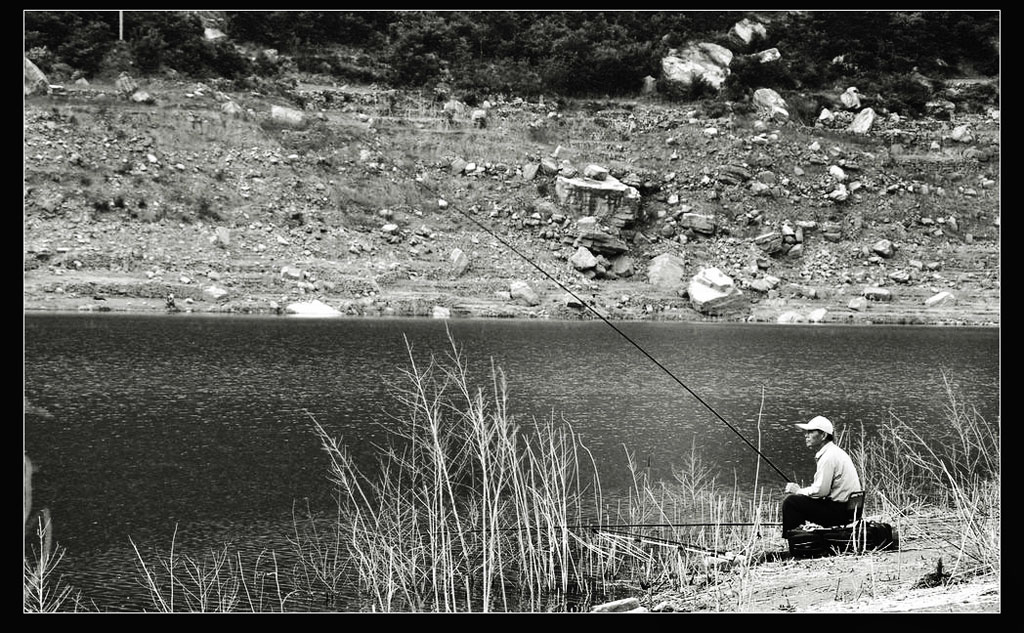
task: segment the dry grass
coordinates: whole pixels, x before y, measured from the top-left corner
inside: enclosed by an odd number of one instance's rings
[[[506,412],[504,376],[494,368],[487,391],[471,388],[466,366],[454,344],[447,367],[434,362],[419,368],[410,355],[411,368],[406,373],[407,383],[396,395],[409,414],[393,421],[391,442],[382,447],[376,472],[368,475],[357,468],[349,452],[314,419],[313,424],[331,460],[330,474],[339,492],[339,531],[358,572],[360,588],[375,611],[505,611],[537,604],[552,593],[578,590],[583,568],[596,563],[571,526],[583,523],[585,510],[593,491],[579,465],[586,452],[568,425],[540,421],[526,437]]]
[[[51,516],[47,508],[40,512],[35,532],[37,538],[32,557],[23,557],[23,608],[25,612],[54,612],[78,610],[80,605],[79,593],[62,581],[58,569],[64,554],[64,548],[53,545]]]
[[[981,574],[999,574],[1001,570],[1001,503],[1000,424],[986,422],[975,409],[963,402],[947,379],[946,436],[925,438],[893,414],[887,428],[869,441],[861,441],[861,457],[867,464],[866,471],[870,497],[876,500],[875,510],[898,519],[915,519],[921,530],[936,533],[936,537],[955,544],[958,555],[950,566],[952,578]],[[935,508],[942,511],[935,517]]]
[[[261,553],[251,568],[247,569],[240,554],[231,554],[226,547],[200,558],[175,552],[175,540],[172,536],[171,548],[166,557],[155,556],[148,565],[146,559],[132,540],[132,546],[136,553],[142,585],[147,589],[155,612],[263,612],[286,611],[290,594],[281,589],[276,553]]]

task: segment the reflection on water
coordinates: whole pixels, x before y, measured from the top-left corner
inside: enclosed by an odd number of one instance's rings
[[[167,551],[173,543],[196,556],[229,545],[255,559],[264,551],[285,555],[294,529],[293,505],[328,513],[332,505],[326,458],[309,426],[312,415],[368,464],[393,415],[402,415],[391,391],[414,361],[420,367],[451,352],[446,326],[471,367],[474,381],[489,390],[492,362],[507,378],[511,411],[523,425],[552,417],[568,421],[594,455],[605,490],[627,484],[626,452],[633,453],[658,478],[668,479],[694,445],[727,482],[752,483],[757,457],[735,433],[760,446],[763,454],[798,481],[811,478],[814,464],[791,424],[823,413],[844,432],[871,431],[894,415],[936,436],[944,432],[946,380],[989,421],[997,421],[999,410],[999,335],[992,329],[649,323],[625,323],[617,326],[681,381],[686,389],[603,323],[475,320],[304,320],[265,317],[92,315],[28,315],[25,320],[25,396],[50,414],[48,418],[26,409],[25,448],[37,465],[33,505],[53,512],[57,542],[67,549],[64,574],[103,610],[151,609],[138,585],[132,541],[141,549]]]

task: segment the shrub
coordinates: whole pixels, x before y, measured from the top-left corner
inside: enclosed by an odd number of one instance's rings
[[[672,82],[658,81],[658,91],[671,100],[687,102],[697,101],[707,98],[715,98],[719,93],[705,78],[697,76],[693,78],[692,82],[688,85]]]
[[[45,74],[50,74],[57,59],[55,54],[46,46],[37,46],[28,50],[25,55],[33,63]]]
[[[130,48],[136,66],[144,73],[154,73],[159,70],[163,62],[164,54],[167,48],[167,44],[161,33],[154,28],[147,28],[137,38],[133,39]]]
[[[100,76],[117,77],[122,72],[131,72],[134,67],[134,57],[130,46],[124,42],[118,42],[104,57],[100,65],[98,72]]]
[[[197,202],[197,208],[198,216],[201,220],[205,219],[217,222],[222,221],[223,217],[217,210],[213,208],[211,201],[205,196],[200,196]]]
[[[933,90],[912,77],[905,75],[892,75],[881,79],[878,83],[878,88],[880,105],[903,116],[917,117],[923,115],[926,111],[926,103],[933,98]]]
[[[746,56],[736,56],[730,66],[730,73],[723,84],[723,94],[726,98],[737,101],[746,99],[757,89],[767,87],[779,91],[796,87],[796,82],[791,73],[787,64],[780,60],[774,62],[762,63],[755,58]]]

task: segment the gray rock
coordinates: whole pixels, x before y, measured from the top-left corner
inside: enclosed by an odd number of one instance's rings
[[[597,605],[591,608],[591,612],[627,612],[636,611],[641,608],[640,604],[637,598],[627,598]]]
[[[717,90],[721,88],[726,78],[730,73],[729,67],[734,54],[725,47],[711,43],[693,43],[681,50],[672,49],[661,61],[662,78],[666,83],[683,88],[689,88],[698,77]]]
[[[954,305],[957,303],[956,297],[950,291],[942,291],[937,293],[926,299],[924,303],[926,307],[942,307]]]
[[[514,281],[510,283],[509,292],[511,300],[529,306],[534,306],[539,305],[540,299],[538,295],[526,282],[520,281]]]
[[[648,265],[648,283],[659,288],[669,290],[681,290],[684,286],[685,264],[682,258],[672,253],[664,253],[652,259]]]
[[[451,264],[451,273],[454,278],[461,277],[468,269],[470,265],[470,258],[460,248],[456,248],[450,253],[449,260]]]
[[[891,293],[888,289],[879,287],[866,287],[862,292],[862,296],[869,301],[882,301],[884,302],[891,301],[892,297]]]
[[[758,235],[753,242],[767,254],[774,254],[779,252],[783,249],[784,236],[779,232],[774,231]]]
[[[881,239],[872,246],[872,251],[886,258],[892,257],[895,251],[895,247],[891,241],[887,239]]]
[[[273,105],[271,108],[271,119],[280,124],[291,127],[299,127],[304,123],[305,117],[302,111],[281,106]]]
[[[587,247],[580,246],[575,253],[571,256],[569,261],[573,265],[575,269],[580,271],[592,268],[598,265],[598,260]]]
[[[618,277],[631,277],[634,273],[634,260],[630,257],[626,255],[621,255],[611,259],[611,272]]]
[[[596,217],[600,220],[607,220],[624,212],[633,219],[639,210],[640,194],[634,187],[626,185],[609,175],[605,180],[600,181],[584,178],[569,178],[562,176],[556,177],[555,192],[560,203],[576,215],[588,215]]]
[[[716,314],[743,306],[743,293],[735,285],[732,279],[717,268],[711,267],[703,269],[692,277],[687,287],[687,291],[692,307],[699,312],[706,314]]]
[[[680,224],[685,228],[691,229],[696,232],[708,235],[713,235],[717,228],[717,218],[713,215],[700,214],[690,212],[688,213],[683,213],[680,219]]]
[[[757,36],[764,38],[767,36],[766,27],[761,23],[747,18],[745,18],[734,24],[730,33],[740,39],[743,43],[748,44]]]
[[[541,161],[540,168],[543,173],[547,175],[554,175],[558,173],[559,169],[559,165],[553,158],[549,157],[544,157]]]
[[[786,122],[789,118],[788,106],[779,93],[769,88],[760,88],[754,92],[752,99],[753,103],[763,118],[780,122]]]
[[[593,164],[585,166],[583,177],[599,181],[603,181],[607,179],[609,173],[607,169],[603,167]]]
[[[50,89],[49,79],[46,76],[32,61],[25,57],[24,60],[24,95],[28,95],[41,92],[49,95]]]
[[[865,108],[858,113],[847,129],[851,132],[861,134],[865,134],[870,131],[876,119],[876,114],[872,108]]]
[[[773,47],[750,55],[751,58],[762,64],[774,62],[780,60],[782,56],[780,51],[776,48]]]

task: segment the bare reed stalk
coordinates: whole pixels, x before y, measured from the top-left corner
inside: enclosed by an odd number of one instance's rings
[[[936,536],[945,528],[952,528],[957,534],[955,541],[945,536],[938,537],[957,548],[958,556],[953,566],[953,575],[971,573],[998,573],[1000,569],[1001,470],[999,465],[1000,445],[999,426],[987,423],[974,409],[963,406],[947,379],[946,386],[949,403],[947,407],[948,436],[926,439],[892,413],[890,423],[865,448],[869,464],[873,467],[873,487],[893,505],[893,511],[903,516],[925,507],[938,507],[943,514],[925,520],[920,530],[926,535]]]
[[[306,587],[321,589],[329,602],[339,591],[349,566],[340,539],[341,533],[338,529],[324,535],[320,532],[307,504],[306,517],[303,523],[307,527],[300,530],[300,522],[293,506],[293,537],[289,539],[297,556],[299,563],[299,571]]]
[[[361,586],[375,611],[418,610],[446,611],[511,609],[523,599],[531,602],[556,591],[566,592],[586,570],[585,552],[570,532],[571,523],[582,521],[583,486],[578,467],[581,445],[569,426],[552,422],[535,422],[531,435],[523,432],[507,413],[504,377],[492,366],[490,393],[472,387],[467,365],[453,342],[447,367],[433,361],[420,368],[411,355],[404,386],[395,395],[408,412],[389,425],[389,444],[379,455],[375,474],[360,472],[344,449],[315,419],[312,424],[330,458],[331,479],[338,488],[339,511],[336,529],[347,534],[336,541],[345,547]],[[508,586],[515,585],[521,595],[509,596]]]
[[[753,489],[755,495],[757,494],[761,461],[760,457],[762,444],[761,427],[761,422],[763,413],[765,398],[765,388],[762,386],[760,407],[757,419],[757,442],[758,458],[756,461],[754,483]]]
[[[25,612],[53,612],[66,611],[69,603],[79,604],[78,595],[57,576],[57,568],[64,555],[64,548],[54,547],[52,537],[52,525],[48,509],[44,508],[39,515],[36,533],[38,540],[38,548],[33,559],[27,557],[23,558],[23,608]]]
[[[136,554],[143,583],[148,591],[156,611],[168,613],[178,612],[223,613],[244,611],[263,612],[276,610],[285,611],[289,595],[284,593],[280,584],[276,556],[272,556],[274,571],[264,572],[261,565],[265,552],[258,556],[252,571],[252,580],[248,582],[240,554],[232,555],[226,547],[219,551],[212,551],[205,558],[195,559],[188,555],[179,555],[175,553],[176,525],[170,551],[166,558],[157,557],[158,566],[148,564],[135,543],[129,539]],[[267,578],[273,578],[273,589],[267,587]]]

